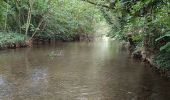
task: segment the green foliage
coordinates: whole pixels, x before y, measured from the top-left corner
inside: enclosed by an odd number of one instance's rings
[[[169,32],[165,33],[165,30],[170,30],[170,16],[169,18],[170,10],[170,1],[168,0],[113,0],[115,1],[113,6],[108,8],[109,7],[105,7],[105,11],[104,15],[107,21],[110,25],[112,29],[108,34],[108,36],[112,37],[116,37],[120,39],[127,39],[128,34],[131,34],[134,42],[136,43],[136,48],[144,47],[144,48],[150,52],[154,52],[159,50],[160,49],[159,53],[160,54],[155,57],[155,63],[157,63],[162,68],[166,69],[170,69],[170,54],[170,36]],[[97,5],[105,5],[108,3],[112,4],[108,0],[103,3]],[[90,0],[94,3],[95,1]]]
[[[48,25],[44,31],[44,32],[48,33],[53,37],[57,38],[58,39],[67,40],[71,40],[75,37],[73,36],[84,34],[89,34],[93,33],[94,25],[96,22],[100,20],[101,16],[98,9],[94,7],[94,6],[87,3],[81,2],[83,1],[73,0],[66,0],[62,1],[55,1],[51,2],[52,4],[52,8],[51,8],[53,15],[47,17],[46,20]]]
[[[131,34],[134,41],[137,45],[143,43],[144,47],[148,49],[149,50],[157,50],[159,46],[161,46],[162,44],[163,43],[159,42],[154,41],[165,33],[162,32],[165,30],[169,30],[170,28],[170,19],[169,15],[170,11],[170,1],[166,0],[144,0],[142,1],[138,0],[132,1],[134,0],[117,0],[114,5],[113,9],[106,10],[105,15],[110,17],[105,17],[108,21],[109,19],[109,25],[110,23],[112,29],[111,32],[108,33],[108,36],[112,37],[116,37],[120,39],[126,39],[127,35],[130,34]],[[167,40],[164,42],[168,43],[161,47],[161,51],[162,50],[166,50],[165,51],[169,50],[169,40]],[[161,38],[167,37],[166,35],[162,37]]]
[[[164,51],[169,52],[170,52],[170,42],[167,43],[163,46],[160,48],[160,51],[166,50]]]
[[[160,47],[160,51],[163,51],[170,52],[170,31],[167,32],[162,36],[156,39],[157,43],[158,42],[162,40],[166,41],[165,42],[165,45],[164,45]]]
[[[0,48],[6,48],[8,46],[13,45],[17,43],[24,43],[26,39],[26,37],[24,35],[16,33],[11,33],[13,32],[9,33],[6,33],[0,32]]]
[[[36,37],[40,36],[65,40],[73,40],[74,37],[79,34],[85,34],[87,35],[93,33],[94,25],[94,24],[98,22],[102,17],[98,9],[94,6],[79,0],[18,0],[20,1],[12,0],[13,1],[7,0],[3,0],[5,1],[0,1],[0,11],[1,9],[0,16],[0,30],[3,31],[13,31],[18,33],[25,34],[31,37],[38,36]]]
[[[170,57],[170,53],[167,53],[163,52],[165,53],[162,52],[158,54],[157,54],[154,59],[154,63],[159,67],[157,68],[164,69],[170,69],[170,59],[169,61]]]
[[[143,38],[142,34],[134,34],[132,38],[133,40],[136,44],[141,44],[139,43],[143,42]]]
[[[167,32],[162,36],[156,39],[155,41],[159,41],[166,38],[166,37],[170,37],[170,31]]]

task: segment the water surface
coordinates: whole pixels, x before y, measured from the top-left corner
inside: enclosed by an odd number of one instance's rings
[[[129,55],[125,52],[120,50],[117,42],[102,41],[98,42],[82,42],[60,43],[56,43],[55,45],[35,46],[32,48],[27,48],[11,50],[6,50],[0,51],[0,100],[170,100],[170,81],[166,80],[162,78],[151,70],[148,66],[138,61],[131,59]]]

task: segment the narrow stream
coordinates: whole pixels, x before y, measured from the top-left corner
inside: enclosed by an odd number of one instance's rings
[[[131,59],[129,55],[124,51],[120,51],[119,48],[118,42],[113,42],[104,40],[99,42],[82,42],[60,43],[56,43],[55,45],[35,46],[31,48],[27,48],[8,50],[4,50],[0,51],[0,100],[170,100],[170,81],[162,78],[151,70],[148,66],[138,61]]]

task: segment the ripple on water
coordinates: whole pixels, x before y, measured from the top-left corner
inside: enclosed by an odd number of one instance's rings
[[[23,49],[9,50],[0,54],[0,66],[9,66],[7,67],[0,67],[0,99],[5,100],[170,100],[170,82],[161,78],[157,75],[150,71],[149,68],[144,65],[129,58],[126,52],[122,51],[119,51],[117,42],[110,42],[108,40],[103,43],[102,41],[96,42],[83,42],[61,43],[57,44],[54,46],[40,46],[27,49]],[[57,56],[52,58],[46,55],[53,51],[57,51],[51,54]],[[61,52],[62,56],[59,57],[55,54],[59,51],[56,50],[64,50]]]

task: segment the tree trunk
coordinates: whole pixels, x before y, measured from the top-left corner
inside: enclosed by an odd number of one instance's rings
[[[31,21],[31,8],[29,8],[27,20],[26,27],[25,35],[26,35],[27,37],[29,28]]]
[[[5,20],[4,31],[7,31],[7,25],[8,15],[8,11],[9,7],[7,3],[6,5],[6,16]],[[8,1],[7,0],[7,2],[8,2]]]
[[[32,16],[32,12],[34,1],[35,0],[29,0],[29,3],[30,7],[28,13],[26,27],[25,34],[27,37],[29,28],[31,21]]]

